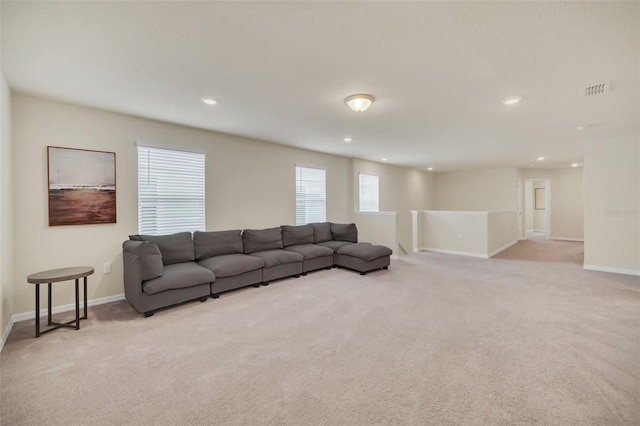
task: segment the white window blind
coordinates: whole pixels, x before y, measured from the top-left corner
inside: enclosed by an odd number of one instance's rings
[[[153,235],[160,235],[186,231],[205,231],[205,153],[147,146],[138,144],[138,229],[140,234]]]
[[[374,175],[359,173],[359,210],[362,212],[379,212],[379,176]]]
[[[326,218],[326,170],[322,169],[296,166],[296,224],[300,225],[317,222],[324,222]]]

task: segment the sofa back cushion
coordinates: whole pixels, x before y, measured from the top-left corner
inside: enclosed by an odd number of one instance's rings
[[[331,224],[328,222],[324,222],[322,223],[313,223],[309,224],[313,227],[313,242],[316,243],[324,242],[332,240],[331,228]]]
[[[161,253],[156,243],[149,241],[125,241],[123,244],[123,251],[129,253],[138,257],[140,268],[140,280],[145,281],[162,276],[164,267]]]
[[[243,245],[244,253],[250,253],[278,249],[283,249],[282,236],[282,227],[276,227],[274,228],[270,228],[258,230],[250,229],[245,229],[242,234]]]
[[[193,235],[193,240],[195,252],[195,259],[200,260],[220,255],[239,253],[243,253],[243,246],[241,230],[230,230],[226,231],[218,231],[204,232],[196,231]]]
[[[309,225],[291,226],[285,225],[281,227],[282,229],[282,242],[284,247],[296,245],[300,245],[311,244],[314,242],[313,235],[314,237],[313,227]]]
[[[345,224],[341,224],[331,223],[330,227],[331,229],[332,239],[336,241],[344,241],[348,242],[357,243],[358,242],[357,229],[355,223]]]
[[[282,248],[282,229],[278,226],[277,228],[255,229],[245,229],[242,233],[242,244],[245,253],[254,253],[260,251],[274,250]]]
[[[163,264],[167,265],[192,261],[195,261],[194,248],[191,232],[183,232],[174,234],[157,236],[143,235],[131,235],[130,240],[149,241],[156,243],[162,255]]]

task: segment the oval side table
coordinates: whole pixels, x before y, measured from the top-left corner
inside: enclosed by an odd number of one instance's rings
[[[83,266],[81,267],[75,267],[63,268],[45,271],[32,274],[27,277],[27,282],[36,285],[35,292],[35,336],[36,338],[45,333],[62,327],[80,329],[80,319],[87,319],[87,277],[94,273],[94,268]],[[70,280],[75,280],[75,319],[65,323],[52,322],[52,283],[61,282]],[[48,284],[48,318],[47,325],[52,327],[40,332],[40,298],[39,285],[44,283]],[[79,279],[84,278],[84,316],[80,318],[79,309]]]

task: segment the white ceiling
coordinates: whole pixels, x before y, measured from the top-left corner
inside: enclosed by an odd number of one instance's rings
[[[595,129],[602,135],[637,128],[639,119],[640,9],[638,2],[279,2],[2,2],[2,71],[12,91],[335,154],[378,161],[385,156],[391,164],[441,171],[467,168],[542,165],[560,167],[582,161],[582,138]],[[377,99],[365,113],[351,112],[342,100],[353,93],[370,93]],[[605,96],[582,98],[580,87],[611,80],[613,90]],[[524,101],[511,107],[501,104],[503,98],[520,95]],[[218,100],[217,106],[206,106],[199,100],[206,95]],[[349,135],[354,140],[349,145],[341,140]],[[549,157],[543,164],[535,160],[537,156]],[[591,126],[579,133],[575,126]]]

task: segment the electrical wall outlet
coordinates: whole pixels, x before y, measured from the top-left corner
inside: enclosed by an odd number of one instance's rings
[[[104,274],[108,274],[111,273],[111,266],[112,266],[111,262],[107,262],[103,264],[103,272]]]

